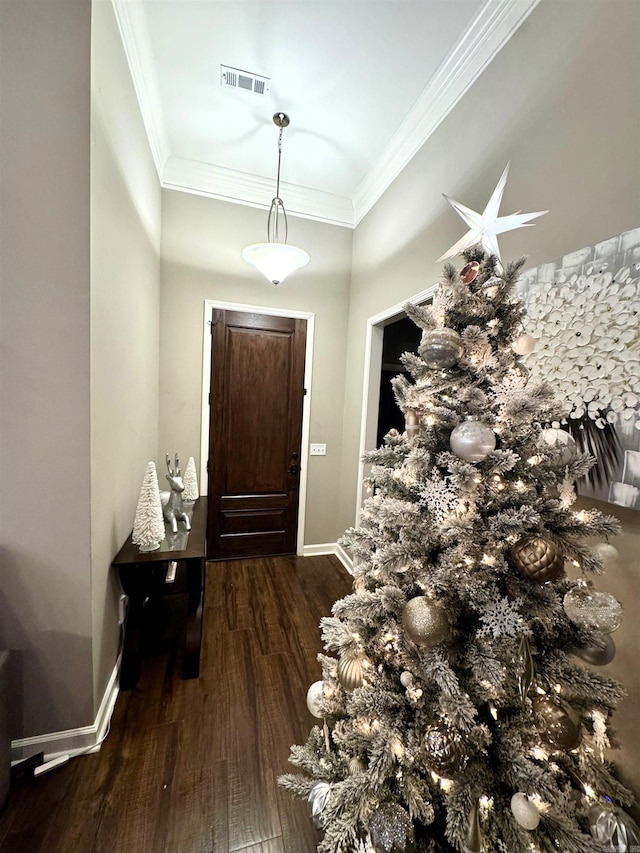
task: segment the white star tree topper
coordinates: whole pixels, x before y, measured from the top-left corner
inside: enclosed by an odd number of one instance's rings
[[[497,239],[497,235],[503,233],[523,227],[528,227],[532,224],[528,221],[549,212],[543,211],[523,214],[519,211],[513,214],[505,216],[497,216],[500,206],[510,167],[508,163],[485,208],[481,214],[452,199],[443,193],[444,197],[469,226],[469,231],[443,255],[437,261],[443,261],[456,255],[477,244],[481,244],[485,251],[501,260]]]

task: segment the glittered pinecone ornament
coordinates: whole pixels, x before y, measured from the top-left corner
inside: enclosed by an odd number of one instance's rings
[[[556,580],[562,575],[564,567],[564,559],[562,553],[555,543],[543,536],[537,535],[528,535],[519,540],[511,549],[510,558],[513,565],[524,578],[532,582],[541,584]]]
[[[540,695],[534,699],[533,704],[534,711],[539,721],[539,728],[546,741],[552,746],[558,749],[571,750],[578,747],[582,739],[582,732],[579,722],[573,718],[573,714],[565,703],[545,695]]]
[[[448,328],[440,328],[424,332],[421,341],[418,352],[420,356],[428,367],[435,369],[442,369],[452,367],[459,361],[464,349],[461,336],[455,331]]]
[[[415,835],[412,821],[407,811],[397,803],[383,803],[374,812],[369,821],[369,832],[372,845],[376,853],[415,853]]]
[[[337,666],[337,676],[340,683],[345,690],[353,690],[363,685],[367,667],[369,663],[368,659],[362,654],[344,653],[340,659]]]
[[[458,732],[444,725],[427,727],[424,740],[425,754],[425,761],[428,767],[437,774],[448,778],[456,776],[464,770],[467,762],[467,755],[464,742]]]
[[[431,649],[449,637],[449,622],[445,611],[425,596],[418,596],[409,600],[403,609],[402,616],[402,626],[411,640],[418,645]]]

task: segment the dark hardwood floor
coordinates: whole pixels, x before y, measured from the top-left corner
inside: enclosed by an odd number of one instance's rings
[[[304,703],[308,686],[322,675],[315,656],[321,649],[318,622],[336,600],[351,591],[351,580],[335,557],[279,558],[208,564],[201,678],[182,681],[179,655],[175,649],[147,658],[136,689],[119,694],[110,734],[99,753],[72,759],[67,765],[41,778],[15,785],[0,818],[0,853],[223,853],[314,853],[318,841],[304,802],[295,801],[275,784],[277,776],[292,769],[287,760],[290,744],[303,742],[314,722]]]

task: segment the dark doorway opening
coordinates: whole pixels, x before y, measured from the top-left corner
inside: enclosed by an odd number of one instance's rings
[[[400,432],[404,432],[404,417],[396,402],[391,384],[391,380],[399,374],[408,373],[399,359],[404,352],[416,352],[420,342],[422,331],[409,317],[404,317],[384,327],[383,336],[382,368],[381,373],[376,446],[381,446],[384,436],[394,427]]]

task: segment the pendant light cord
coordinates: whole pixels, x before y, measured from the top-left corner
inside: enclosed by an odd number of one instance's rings
[[[277,243],[282,242],[286,244],[288,235],[288,224],[283,202],[280,197],[280,177],[283,131],[285,126],[282,122],[285,117],[282,113],[278,115],[279,121],[278,150],[276,196],[272,201],[268,216],[267,229],[267,241]],[[284,223],[284,240],[280,241],[279,226],[279,222],[280,212]]]

